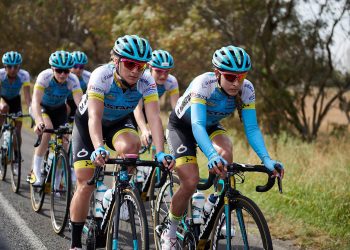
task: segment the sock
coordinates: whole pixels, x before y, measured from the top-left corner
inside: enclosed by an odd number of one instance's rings
[[[43,160],[44,157],[36,155],[34,155],[33,166],[33,170],[35,175],[38,181],[39,180],[41,179],[41,168]]]
[[[168,227],[167,234],[169,238],[176,238],[176,235],[177,227],[182,217],[183,216],[177,216],[173,215],[169,210],[169,217],[170,221]]]
[[[82,231],[85,223],[83,222],[75,222],[71,221],[72,230],[71,231],[71,248],[82,248],[81,238],[82,234]]]

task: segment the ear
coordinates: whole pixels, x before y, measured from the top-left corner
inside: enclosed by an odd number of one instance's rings
[[[217,80],[219,81],[220,79],[221,74],[220,73],[218,70],[219,69],[214,68],[214,72]]]

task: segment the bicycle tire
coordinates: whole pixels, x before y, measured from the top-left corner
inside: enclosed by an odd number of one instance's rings
[[[6,148],[3,147],[4,143],[4,134],[5,133],[1,132],[0,143],[0,180],[4,181],[6,177],[7,169],[7,152]]]
[[[12,152],[10,152],[11,158],[13,159],[10,159],[11,165],[11,186],[14,193],[18,193],[19,187],[20,187],[21,171],[21,155],[19,142],[16,130],[14,130],[12,134],[12,140],[11,147],[10,147]],[[17,172],[15,169],[15,163],[17,163]],[[17,160],[15,154],[15,153],[17,150]]]
[[[123,204],[131,203],[132,207],[135,212],[134,216],[135,220],[135,225],[139,227],[136,228],[138,241],[138,249],[149,250],[149,237],[147,219],[146,212],[140,197],[137,191],[135,192],[131,189],[124,189],[122,196],[123,197],[121,206],[122,208]],[[133,249],[133,241],[129,239],[133,238],[132,237],[130,232],[131,224],[130,217],[128,223],[127,218],[119,218],[118,249]],[[106,249],[111,250],[113,246],[113,225],[114,227],[113,217],[115,213],[115,209],[118,203],[114,203],[108,225],[107,234]],[[119,237],[123,235],[125,239]],[[137,217],[138,219],[138,224],[137,221]]]
[[[154,241],[156,248],[156,249],[161,250],[160,237],[161,232],[157,232],[159,225],[160,227],[167,217],[169,213],[169,209],[171,201],[172,196],[177,188],[179,187],[180,183],[179,179],[177,176],[173,175],[173,183],[174,187],[171,191],[170,180],[167,180],[160,190],[155,203],[154,218]],[[170,192],[170,197],[169,195]]]
[[[71,197],[71,174],[70,167],[68,161],[68,157],[66,151],[61,147],[58,152],[52,172],[51,177],[51,205],[50,210],[52,226],[55,233],[58,234],[62,233],[65,228],[68,218]],[[60,169],[59,164],[61,164],[61,168]],[[56,183],[59,182],[59,184]]]
[[[265,249],[269,250],[273,248],[271,237],[267,223],[259,207],[250,199],[242,195],[237,195],[230,201],[231,227],[231,243],[232,249]],[[211,243],[211,249],[227,249],[226,235],[225,216],[225,207],[223,204],[216,218],[212,232]],[[243,238],[244,233],[247,237],[249,246],[245,246]],[[241,227],[238,217],[244,219]]]
[[[32,207],[35,212],[40,212],[41,208],[42,208],[45,197],[45,185],[46,185],[45,181],[44,181],[41,187],[33,187],[32,183],[31,185],[30,183],[30,189],[31,203]],[[43,165],[44,166],[40,169],[44,169],[43,170],[47,168],[47,161],[49,153],[49,151],[48,149],[44,156]],[[49,174],[51,173],[46,173]]]

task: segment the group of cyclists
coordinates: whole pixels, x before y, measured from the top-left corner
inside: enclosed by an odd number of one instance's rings
[[[104,165],[110,154],[109,149],[114,149],[121,158],[127,154],[138,154],[141,144],[146,145],[151,135],[156,151],[155,159],[171,170],[175,170],[180,180],[180,187],[173,197],[166,227],[161,236],[162,249],[175,249],[177,226],[196,188],[199,178],[199,171],[196,156],[197,145],[207,158],[209,172],[225,176],[225,164],[233,162],[233,145],[220,121],[237,110],[249,143],[266,167],[277,175],[274,165],[278,162],[271,159],[266,148],[262,134],[258,126],[255,107],[255,93],[253,84],[245,78],[252,67],[251,59],[243,48],[231,45],[216,50],[212,57],[213,71],[204,73],[194,78],[180,98],[177,79],[170,73],[174,66],[174,59],[167,50],[152,50],[148,40],[136,35],[127,35],[117,38],[111,51],[109,62],[98,67],[91,73],[84,69],[88,61],[85,53],[77,51],[72,53],[65,51],[57,51],[51,54],[49,61],[50,67],[39,74],[35,83],[32,99],[29,90],[29,73],[19,68],[22,62],[21,54],[12,51],[5,53],[2,59],[5,69],[0,69],[1,94],[0,113],[21,111],[21,99],[19,93],[23,85],[26,103],[30,108],[35,121],[34,132],[40,136],[45,128],[56,128],[66,123],[74,114],[74,123],[72,136],[73,148],[73,161],[76,179],[76,190],[72,199],[70,209],[71,231],[71,249],[82,249],[81,237],[84,224],[88,213],[90,198],[95,187],[86,184],[93,175],[95,166]],[[35,149],[31,185],[40,185],[43,181],[40,177],[43,157],[47,149],[50,136],[43,134],[42,141],[39,147]],[[159,98],[168,91],[172,109],[167,126],[166,137],[170,153],[165,153],[164,142],[164,130],[160,116]],[[19,135],[21,125],[19,120],[18,127]]]

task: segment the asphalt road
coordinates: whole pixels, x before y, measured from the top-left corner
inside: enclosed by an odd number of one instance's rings
[[[61,236],[56,235],[52,230],[50,216],[50,198],[46,197],[42,210],[38,213],[34,212],[31,206],[29,186],[25,179],[30,170],[32,161],[35,138],[34,134],[26,129],[23,129],[22,134],[23,139],[22,152],[22,157],[24,161],[22,164],[22,174],[20,190],[18,194],[13,193],[11,189],[9,171],[5,181],[0,181],[0,250],[14,249],[18,250],[23,249],[45,249],[56,250],[69,249],[70,243],[70,233],[67,228]],[[296,249],[288,242],[274,240],[274,249]],[[150,235],[150,240],[153,241],[153,235]],[[150,245],[150,249],[154,249],[154,245]],[[149,228],[150,234],[153,230]]]

